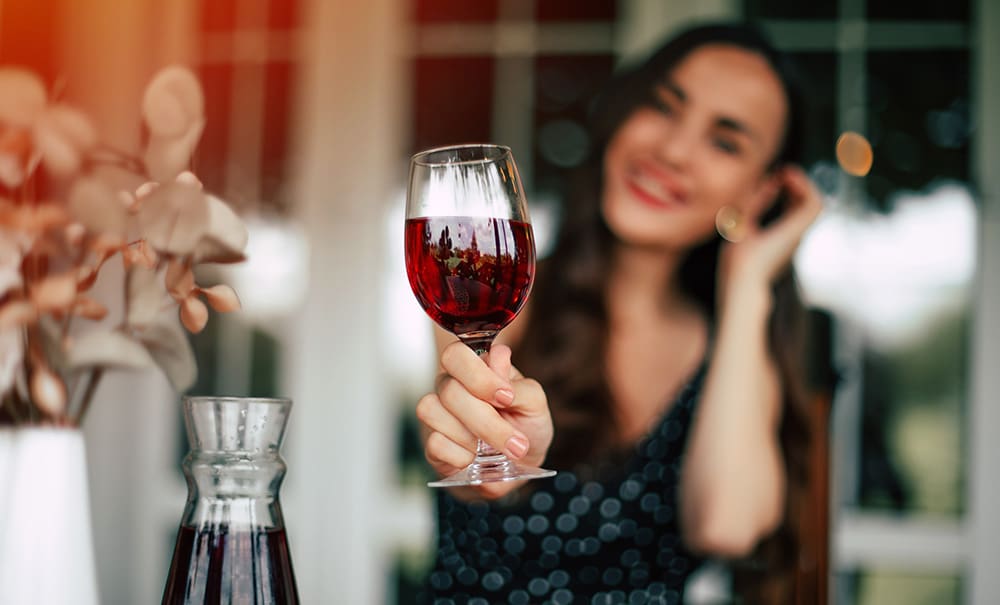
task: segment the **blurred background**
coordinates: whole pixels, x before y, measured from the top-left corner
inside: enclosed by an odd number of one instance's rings
[[[35,68],[59,95],[92,114],[106,138],[123,149],[138,148],[141,89],[158,67],[179,62],[195,69],[205,87],[208,123],[193,168],[209,189],[225,198],[246,218],[251,233],[248,264],[203,277],[234,284],[246,307],[242,313],[214,317],[195,342],[201,374],[192,394],[285,395],[296,400],[284,450],[289,469],[282,496],[300,594],[306,603],[407,604],[429,560],[432,509],[412,412],[418,396],[430,388],[435,362],[429,324],[410,294],[402,264],[402,189],[411,152],[434,145],[485,139],[514,147],[543,252],[558,211],[561,178],[583,158],[588,142],[582,123],[588,97],[621,63],[635,59],[679,27],[707,17],[757,20],[801,64],[814,97],[808,169],[827,197],[828,209],[805,241],[796,260],[806,298],[833,316],[831,349],[838,377],[830,426],[830,587],[832,603],[986,604],[1000,595],[1000,484],[994,476],[999,465],[1000,321],[1000,87],[1000,4],[989,0],[830,0],[819,2],[783,0],[0,0],[0,63]],[[186,492],[179,464],[187,450],[177,397],[159,375],[118,375],[106,381],[85,424],[100,587],[104,604],[150,603],[159,601]],[[864,134],[874,147],[874,168],[866,178],[849,177],[837,167],[833,145],[847,129]]]

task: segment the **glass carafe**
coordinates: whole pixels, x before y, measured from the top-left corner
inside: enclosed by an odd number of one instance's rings
[[[229,397],[187,397],[184,402],[184,416],[190,447],[182,465],[188,486],[188,497],[180,525],[162,602],[166,605],[243,605],[298,604],[298,598],[278,495],[286,466],[279,452],[291,405],[291,400]]]

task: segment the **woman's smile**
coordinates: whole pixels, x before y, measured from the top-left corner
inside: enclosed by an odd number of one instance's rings
[[[689,195],[687,189],[669,174],[648,162],[637,162],[628,168],[625,184],[634,197],[645,204],[658,209],[668,210],[682,207],[688,204]]]

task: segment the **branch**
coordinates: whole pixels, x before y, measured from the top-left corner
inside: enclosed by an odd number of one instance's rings
[[[84,416],[88,409],[96,391],[98,385],[104,373],[104,367],[94,367],[91,371],[87,385],[82,397],[79,410],[75,416],[71,420],[71,424],[75,426],[80,426]]]

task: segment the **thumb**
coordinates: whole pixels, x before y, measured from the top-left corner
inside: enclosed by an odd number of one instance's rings
[[[505,381],[509,381],[511,377],[512,366],[511,359],[511,350],[509,346],[505,345],[493,345],[490,350],[487,357],[487,365],[499,376]]]
[[[485,358],[488,367],[505,383],[510,386],[501,388],[497,390],[494,396],[496,406],[500,408],[505,408],[510,406],[514,403],[515,393],[510,381],[511,367],[511,350],[508,346],[502,345],[493,345]]]

